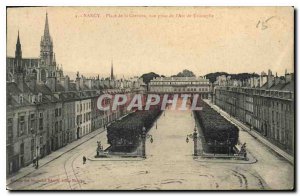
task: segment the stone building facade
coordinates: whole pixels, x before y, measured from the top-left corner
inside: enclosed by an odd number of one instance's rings
[[[188,94],[195,93],[200,94],[201,98],[207,98],[210,96],[211,92],[211,85],[209,81],[209,80],[204,77],[159,77],[150,81],[149,86],[149,92],[154,93],[190,93]]]
[[[270,71],[267,82],[262,86],[258,88],[227,86],[217,86],[214,91],[215,97],[215,104],[231,115],[248,125],[252,130],[257,132],[282,149],[292,154],[294,153],[294,133],[295,129],[294,108],[295,104],[294,85],[294,78],[293,74],[288,74],[286,73],[284,77],[274,77]]]

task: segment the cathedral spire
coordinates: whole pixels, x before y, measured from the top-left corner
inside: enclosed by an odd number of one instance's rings
[[[53,45],[52,40],[50,36],[49,29],[48,14],[46,11],[46,15],[45,24],[44,33],[41,39],[40,46],[40,55],[41,61],[43,65],[44,66],[48,67],[53,65]],[[54,67],[50,68],[53,69],[54,69]]]
[[[44,38],[49,37],[50,38],[49,28],[48,19],[48,13],[46,12],[45,26],[44,31]]]
[[[19,30],[18,29],[18,31],[17,44],[19,44],[20,45]]]
[[[18,34],[16,46],[15,54],[15,58],[19,60],[23,59],[22,58],[22,52],[20,40],[19,34],[19,30],[18,29]]]
[[[113,65],[113,59],[111,62],[111,78],[110,76],[111,80],[114,80]]]

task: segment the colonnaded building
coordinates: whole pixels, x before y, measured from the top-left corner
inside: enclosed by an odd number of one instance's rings
[[[149,86],[149,92],[152,93],[184,93],[191,94],[195,93],[199,94],[201,98],[209,98],[212,91],[211,85],[209,81],[209,80],[204,77],[198,76],[200,77],[158,77],[150,81]]]

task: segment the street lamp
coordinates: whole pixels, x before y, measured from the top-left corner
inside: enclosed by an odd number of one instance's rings
[[[144,127],[143,126],[141,134],[142,144],[142,157],[145,158],[146,158],[146,154],[145,156],[146,152],[145,154],[146,149],[145,148],[146,134],[146,128]]]
[[[140,136],[142,140],[142,157],[145,158],[146,158],[146,139],[149,139],[150,137],[150,142],[153,143],[154,139],[153,141],[153,136],[149,134],[146,133],[146,128],[144,127],[143,126],[142,131]]]
[[[37,153],[36,160],[36,169],[38,169],[39,165],[38,161],[39,159],[39,155],[38,150],[39,152],[39,146],[36,146],[37,151],[36,155]]]
[[[197,134],[197,130],[195,125],[194,130],[193,136],[194,146],[194,156],[197,156],[198,155],[197,150],[197,138],[198,140]]]
[[[194,144],[194,156],[198,156],[197,143],[199,141],[197,141],[200,137],[200,136],[198,137],[197,129],[196,128],[196,124],[194,128],[194,133],[187,135],[186,139],[186,143],[190,142],[189,141],[189,138],[193,138]]]

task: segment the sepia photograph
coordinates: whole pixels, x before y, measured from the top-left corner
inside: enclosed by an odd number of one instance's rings
[[[245,7],[161,6],[138,7],[132,6],[55,6],[33,7],[6,6],[6,13],[6,189],[11,191],[36,190],[55,191],[59,190],[78,191],[88,190],[105,191],[127,190],[132,191],[144,190],[235,191],[294,191],[296,187],[295,159],[296,129],[295,114],[295,30],[295,8],[291,6]]]

